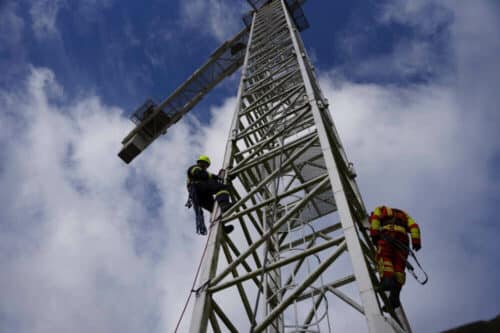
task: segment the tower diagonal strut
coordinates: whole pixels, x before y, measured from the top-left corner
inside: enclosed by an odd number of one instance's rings
[[[212,213],[212,226],[198,284],[201,288],[197,293],[189,332],[331,332],[342,326],[342,319],[356,322],[371,333],[411,332],[402,310],[398,314],[381,312],[388,298],[374,287],[379,282],[375,271],[374,249],[366,233],[367,214],[351,168],[330,114],[328,102],[323,95],[299,33],[298,20],[306,20],[299,6],[303,1],[274,0],[270,1],[249,1],[254,8],[249,31],[235,111],[226,147],[224,162],[227,179],[232,178],[234,205],[221,216],[217,206]],[[221,224],[233,224],[237,227],[232,234],[223,234]],[[297,8],[302,14],[296,15]]]

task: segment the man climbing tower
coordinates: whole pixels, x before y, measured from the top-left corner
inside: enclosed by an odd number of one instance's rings
[[[373,242],[377,248],[377,253],[376,257],[378,269],[381,279],[381,288],[386,291],[390,291],[389,302],[393,310],[401,305],[399,297],[401,289],[405,282],[405,268],[406,262],[409,252],[409,241],[408,232],[411,236],[412,250],[417,251],[421,248],[420,231],[418,224],[404,211],[386,206],[379,206],[374,209],[370,216],[370,234]]]
[[[187,185],[189,194],[189,198],[193,205],[196,213],[197,233],[204,235],[206,234],[206,228],[203,219],[203,215],[201,208],[205,209],[212,213],[212,211],[216,200],[222,212],[226,211],[232,206],[229,200],[230,190],[230,186],[224,184],[222,178],[207,171],[207,170],[210,165],[210,158],[205,155],[200,155],[196,164],[188,168],[187,173]],[[225,232],[229,233],[233,231],[234,227],[230,225],[224,225],[223,227]],[[213,197],[215,194],[215,201]]]

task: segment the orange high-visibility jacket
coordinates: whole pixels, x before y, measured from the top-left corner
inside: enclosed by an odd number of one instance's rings
[[[379,206],[375,208],[370,217],[370,234],[373,239],[378,238],[379,233],[384,230],[400,232],[405,234],[410,233],[413,244],[421,244],[420,233],[420,228],[410,215],[403,211],[395,208],[391,208],[387,206]]]

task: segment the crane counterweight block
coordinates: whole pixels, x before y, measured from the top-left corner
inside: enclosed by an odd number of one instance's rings
[[[132,131],[122,142],[123,146],[118,155],[125,163],[129,163],[138,155],[156,138],[160,135],[166,133],[166,128],[172,123],[172,117],[169,116],[161,110],[157,108],[157,106],[151,99],[147,99],[133,114],[131,118],[133,122],[137,124],[136,130]]]
[[[148,144],[148,140],[139,133],[137,133],[123,146],[118,155],[124,162],[128,164],[146,148]]]

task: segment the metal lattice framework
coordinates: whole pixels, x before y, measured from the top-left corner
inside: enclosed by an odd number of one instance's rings
[[[224,165],[227,180],[233,179],[235,205],[221,216],[217,205],[212,213],[210,230],[200,273],[190,332],[330,332],[337,329],[339,318],[350,311],[358,316],[351,320],[366,321],[370,333],[412,332],[401,307],[386,314],[381,309],[387,302],[387,296],[373,287],[379,283],[375,273],[374,250],[367,234],[367,214],[355,181],[355,173],[347,158],[328,109],[328,103],[321,91],[299,33],[309,25],[300,6],[305,0],[247,0],[254,10],[244,17],[246,27],[218,48],[199,69],[159,105],[147,100],[131,117],[136,126],[125,138],[119,155],[127,164],[188,112],[219,82],[243,65],[235,112],[227,144]],[[236,230],[228,235],[223,233],[221,224],[234,224]]]
[[[283,0],[274,0],[254,12],[238,95],[238,102],[227,146],[224,164],[230,178],[234,178],[235,205],[221,217],[217,207],[212,215],[212,226],[203,263],[190,332],[308,332],[331,331],[335,327],[334,312],[329,305],[334,303],[353,309],[366,319],[370,332],[406,332],[409,327],[402,311],[384,317],[381,308],[387,298],[373,289],[378,277],[374,274],[373,250],[365,231],[367,214],[355,183],[353,167],[348,161],[328,110],[328,103],[322,94],[298,32]],[[237,231],[229,235],[223,234],[220,224],[233,223]]]

